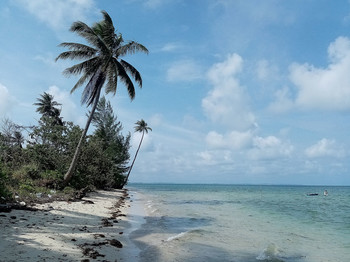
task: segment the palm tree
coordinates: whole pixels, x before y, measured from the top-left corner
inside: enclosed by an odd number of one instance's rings
[[[152,128],[149,127],[146,122],[142,119],[134,123],[136,124],[135,128],[134,126],[135,132],[139,132],[142,133],[141,139],[137,150],[135,154],[134,158],[130,167],[127,175],[124,182],[123,187],[127,184],[128,179],[132,169],[137,156],[140,149],[141,145],[143,141],[144,135],[146,133],[148,133],[148,131],[152,131]]]
[[[21,132],[17,131],[15,131],[13,137],[12,136],[13,143],[19,147],[20,148],[22,148],[22,144],[24,143],[24,138]]]
[[[112,20],[106,11],[102,11],[103,20],[95,24],[91,27],[80,21],[74,22],[69,30],[84,38],[90,46],[85,44],[64,42],[59,45],[70,50],[60,54],[56,59],[81,59],[85,61],[65,69],[64,74],[69,75],[82,75],[70,92],[73,93],[78,87],[87,83],[83,91],[81,100],[82,104],[92,105],[92,108],[78,144],[70,166],[64,177],[64,185],[67,184],[73,175],[80,151],[100,97],[101,91],[104,85],[106,93],[116,93],[118,80],[122,81],[126,87],[131,101],[135,96],[135,90],[134,85],[129,76],[130,75],[139,86],[142,87],[142,79],[140,74],[131,64],[120,58],[128,54],[132,54],[138,51],[148,53],[147,48],[137,42],[131,41],[124,43],[124,39],[120,33],[116,33]]]
[[[38,102],[33,104],[39,107],[35,110],[44,116],[47,117],[52,117],[54,120],[54,124],[61,125],[62,127],[63,123],[62,120],[60,116],[61,111],[57,108],[54,106],[61,106],[61,104],[53,100],[53,96],[45,92],[41,95],[41,98],[37,98]]]

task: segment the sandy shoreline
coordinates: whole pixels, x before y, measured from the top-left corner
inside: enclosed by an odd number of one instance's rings
[[[1,231],[0,248],[0,261],[125,261],[137,261],[138,251],[128,236],[136,222],[130,221],[130,217],[127,213],[130,203],[127,190],[115,190],[111,191],[100,191],[91,193],[78,202],[57,201],[35,206],[39,211],[13,210],[9,213],[0,213],[0,227]]]

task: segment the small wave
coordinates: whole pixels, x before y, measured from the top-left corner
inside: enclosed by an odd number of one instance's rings
[[[191,230],[179,233],[179,234],[169,237],[165,242],[168,242],[182,238],[190,234],[203,234],[204,230],[198,229],[195,229]]]
[[[173,240],[178,239],[186,235],[186,233],[187,235],[189,231],[185,231],[187,232],[182,232],[174,236],[169,237],[166,241],[167,242],[169,242]]]
[[[257,260],[269,262],[284,262],[284,260],[277,256],[280,254],[280,251],[274,243],[270,244],[260,253],[258,257],[256,257]]]

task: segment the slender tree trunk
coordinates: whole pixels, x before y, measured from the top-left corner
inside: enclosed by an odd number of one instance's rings
[[[98,90],[96,98],[93,105],[91,112],[84,129],[82,133],[81,137],[77,146],[72,160],[69,168],[67,172],[64,177],[63,186],[67,185],[68,183],[71,179],[74,173],[76,165],[77,165],[78,159],[80,153],[82,148],[83,142],[84,141],[89,127],[91,122],[99,100],[101,89],[102,85]]]
[[[129,176],[133,167],[135,161],[141,146],[144,136],[144,132],[145,133],[143,130],[142,135],[138,148],[136,152],[132,163],[129,170],[127,175],[122,186],[122,188],[127,184]]]

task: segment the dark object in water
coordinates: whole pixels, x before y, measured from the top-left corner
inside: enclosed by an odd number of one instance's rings
[[[318,196],[320,194],[316,193],[308,193],[307,196]]]

